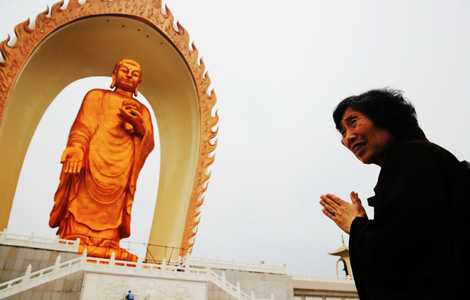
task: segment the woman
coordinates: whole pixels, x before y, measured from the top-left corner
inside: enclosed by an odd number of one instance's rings
[[[343,145],[365,164],[375,164],[381,167],[375,193],[369,204],[374,206],[374,220],[369,220],[356,192],[351,192],[351,204],[332,194],[322,195],[320,203],[323,207],[323,213],[332,220],[344,231],[350,235],[349,244],[352,269],[360,299],[457,299],[464,289],[463,280],[469,265],[464,256],[468,239],[468,225],[463,218],[469,207],[468,188],[470,181],[464,167],[450,152],[428,141],[418,124],[414,107],[402,97],[401,92],[389,89],[371,91],[344,99],[336,108],[333,115],[336,127],[341,134]]]

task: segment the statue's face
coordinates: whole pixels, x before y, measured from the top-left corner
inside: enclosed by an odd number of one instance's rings
[[[129,92],[133,92],[137,89],[140,84],[141,76],[141,69],[137,66],[130,63],[124,62],[119,68],[116,74],[116,87]]]

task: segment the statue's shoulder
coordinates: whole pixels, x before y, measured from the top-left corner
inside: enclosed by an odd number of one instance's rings
[[[92,89],[86,94],[85,99],[89,99],[90,98],[95,99],[100,98],[110,90],[100,89]]]

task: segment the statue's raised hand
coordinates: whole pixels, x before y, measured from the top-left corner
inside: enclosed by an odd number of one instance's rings
[[[124,121],[132,125],[133,126],[135,135],[139,137],[142,137],[145,133],[142,121],[142,116],[141,114],[135,107],[131,106],[125,106],[120,108],[120,112],[118,115],[119,118]]]
[[[81,170],[84,154],[82,150],[80,148],[76,147],[69,147],[65,149],[61,158],[61,162],[63,165],[63,172],[66,174],[79,174]]]

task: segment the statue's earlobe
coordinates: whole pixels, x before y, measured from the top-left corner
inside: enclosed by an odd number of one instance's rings
[[[137,98],[138,92],[138,90],[141,84],[141,81],[139,81],[133,93]]]
[[[116,79],[115,72],[113,72],[112,75],[112,82],[110,88],[113,89],[116,85]]]

